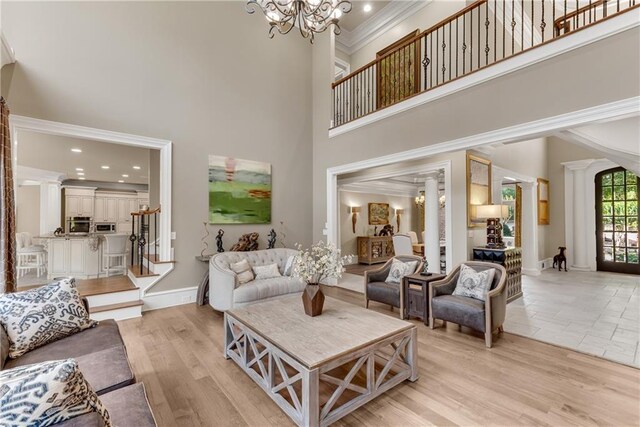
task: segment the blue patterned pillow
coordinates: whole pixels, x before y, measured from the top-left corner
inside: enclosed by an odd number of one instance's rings
[[[10,341],[9,358],[16,358],[38,347],[94,326],[98,323],[90,319],[77,290],[73,279],[64,279],[32,290],[6,294],[0,296],[0,324],[4,327]]]
[[[78,368],[77,362],[73,359],[51,361],[0,371],[0,426],[49,426],[89,412],[96,412],[102,419],[106,427],[111,427],[110,417],[106,409],[101,402]]]

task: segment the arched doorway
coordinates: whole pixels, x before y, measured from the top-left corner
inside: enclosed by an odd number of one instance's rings
[[[600,172],[595,176],[596,222],[596,252],[597,270],[623,273],[640,274],[639,246],[638,241],[639,232],[638,228],[640,220],[638,206],[638,189],[640,185],[640,179],[633,173],[619,167]]]

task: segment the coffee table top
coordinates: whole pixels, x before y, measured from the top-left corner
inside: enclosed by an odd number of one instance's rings
[[[326,297],[322,314],[315,317],[307,316],[304,312],[300,294],[258,303],[228,311],[227,313],[310,369],[317,367],[341,356],[358,350],[392,335],[416,327],[411,323],[332,298]]]

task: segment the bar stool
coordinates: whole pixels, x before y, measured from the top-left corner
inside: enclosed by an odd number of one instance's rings
[[[128,236],[123,234],[117,234],[113,235],[105,235],[105,242],[103,252],[103,270],[105,270],[107,278],[112,270],[120,273],[125,274],[127,269],[126,260],[126,248],[128,240]]]

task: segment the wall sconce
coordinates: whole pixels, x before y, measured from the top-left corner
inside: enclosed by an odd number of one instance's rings
[[[404,214],[404,209],[395,209],[397,226],[397,231],[400,232],[401,215]]]
[[[501,219],[508,218],[508,206],[504,205],[476,205],[476,218],[482,219],[486,219],[487,223],[487,248],[504,248],[505,245],[502,239],[502,228]]]
[[[356,233],[356,229],[357,215],[361,211],[361,207],[357,206],[351,206],[350,208],[350,212],[352,216],[352,230],[354,234]]]

